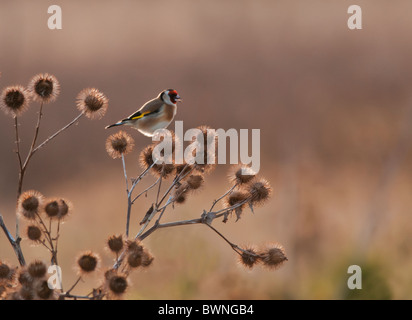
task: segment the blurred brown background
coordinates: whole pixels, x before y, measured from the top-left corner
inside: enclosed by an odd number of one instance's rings
[[[217,128],[261,128],[261,174],[271,182],[275,193],[268,205],[244,216],[236,224],[232,218],[226,225],[216,221],[214,225],[236,244],[259,244],[276,241],[284,245],[289,261],[277,272],[258,268],[248,271],[237,265],[235,252],[203,225],[160,230],[147,239],[146,243],[156,257],[154,265],[146,271],[133,273],[128,299],[300,299],[386,298],[403,299],[412,297],[411,214],[412,61],[411,22],[412,3],[408,1],[356,1],[363,9],[363,30],[351,31],[347,28],[347,9],[354,1],[131,1],[27,1],[0,1],[0,88],[14,84],[26,85],[33,75],[43,72],[54,73],[63,88],[57,102],[46,106],[40,136],[42,140],[77,116],[75,97],[84,87],[97,87],[110,98],[108,113],[101,121],[83,119],[34,156],[25,181],[24,190],[35,188],[47,196],[62,196],[74,202],[75,212],[63,228],[59,253],[66,289],[76,279],[73,270],[74,258],[79,251],[89,249],[98,251],[108,267],[112,258],[103,248],[106,236],[124,232],[126,202],[121,163],[108,157],[104,145],[109,132],[104,127],[131,113],[165,88],[175,88],[183,98],[176,119],[184,121],[185,129],[204,124]],[[17,174],[12,117],[1,114],[0,119],[0,211],[13,233]],[[196,217],[229,186],[225,175],[230,166],[220,166],[207,180],[206,187],[186,204],[168,213],[168,220]],[[22,149],[26,151],[32,137],[38,106],[34,102],[21,120]],[[136,149],[126,158],[130,177],[140,172],[137,162],[138,152],[151,140],[128,128],[136,141]],[[361,265],[363,272],[363,290],[347,290],[347,267],[354,264]],[[53,4],[62,5],[63,30],[47,29],[47,7]],[[17,263],[12,250],[2,232],[0,238],[0,257]],[[49,259],[46,250],[23,243],[27,261],[39,256]],[[149,204],[150,197],[134,207],[132,234]],[[100,279],[96,277],[79,286],[78,293],[83,293]]]

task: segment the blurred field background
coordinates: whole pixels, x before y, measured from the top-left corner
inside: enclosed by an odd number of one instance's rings
[[[0,1],[0,87],[16,84],[26,85],[33,75],[43,72],[54,74],[63,88],[57,102],[46,106],[40,134],[40,141],[76,117],[75,98],[84,87],[98,87],[110,100],[107,115],[100,122],[83,119],[34,156],[25,181],[24,190],[35,189],[47,196],[61,196],[71,200],[75,208],[73,215],[63,227],[59,251],[65,289],[77,279],[72,267],[79,251],[91,249],[100,253],[106,266],[112,265],[111,255],[102,248],[108,235],[124,232],[126,201],[121,163],[108,157],[104,145],[109,132],[104,127],[131,113],[166,87],[176,88],[183,99],[175,120],[183,120],[185,129],[205,124],[215,128],[261,128],[261,174],[271,182],[274,194],[268,205],[244,216],[236,224],[232,218],[226,225],[216,221],[214,226],[237,244],[260,244],[277,240],[285,247],[289,261],[277,272],[261,269],[245,270],[237,264],[235,254],[225,242],[203,225],[158,230],[144,242],[155,256],[154,265],[146,271],[132,273],[133,285],[126,298],[131,299],[412,299],[411,255],[412,135],[412,42],[410,38],[412,3],[408,1],[356,1],[363,9],[363,31],[350,31],[347,27],[347,9],[354,1],[77,1]],[[13,122],[11,117],[0,114],[0,211],[13,234],[18,167],[15,153]],[[229,166],[221,165],[207,179],[206,187],[186,204],[168,212],[167,221],[196,217],[230,186],[225,176]],[[20,127],[23,150],[27,150],[33,134],[38,107],[33,102]],[[151,140],[127,128],[136,140],[136,148],[126,159],[131,177],[141,172],[137,162],[139,151]],[[363,290],[351,291],[346,287],[348,265],[359,264],[363,271]],[[53,4],[62,5],[63,29],[52,31],[47,28],[47,7]],[[137,232],[139,222],[149,205],[150,195],[134,208],[132,234]],[[50,258],[43,248],[29,246],[24,240],[22,245],[27,261],[40,256],[46,261]],[[0,257],[18,263],[7,239],[0,233]],[[100,280],[92,276],[73,293],[84,293]]]

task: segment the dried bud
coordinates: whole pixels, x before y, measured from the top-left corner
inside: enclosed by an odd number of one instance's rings
[[[128,265],[133,268],[136,268],[142,265],[142,260],[143,252],[133,251],[132,251],[128,253],[127,260]]]
[[[248,190],[251,197],[251,201],[250,201],[253,206],[256,206],[261,205],[268,200],[272,192],[272,189],[270,185],[267,180],[263,179],[259,179],[258,181],[254,182],[249,185],[247,190]]]
[[[204,183],[204,179],[202,175],[197,174],[195,175],[191,175],[186,179],[189,189],[194,190],[196,190],[200,188],[203,184]]]
[[[30,275],[27,269],[25,268],[21,269],[20,270],[18,276],[18,282],[23,286],[31,287],[33,283],[33,279]]]
[[[20,195],[18,202],[18,207],[17,211],[20,216],[28,220],[34,220],[39,213],[43,205],[44,199],[43,195],[36,191],[30,190]]]
[[[249,196],[250,195],[245,192],[240,190],[236,190],[229,194],[230,195],[225,198],[224,205],[225,208],[230,208],[234,207],[234,210],[236,214],[237,220],[240,219],[241,215],[246,204]]]
[[[10,86],[5,88],[2,92],[0,100],[0,109],[3,109],[4,112],[13,116],[14,117],[21,115],[28,107],[30,100],[30,94],[24,87],[20,86]]]
[[[267,245],[265,249],[261,250],[260,254],[262,258],[263,264],[270,269],[276,269],[280,267],[284,262],[288,260],[285,254],[285,251],[283,247],[279,244],[275,243],[276,244],[271,244]]]
[[[49,288],[47,280],[42,280],[35,285],[35,291],[37,295],[40,299],[46,300],[53,299],[54,297],[53,293],[54,293],[53,289],[51,289]]]
[[[41,102],[48,103],[54,101],[57,97],[60,92],[60,87],[59,83],[56,78],[52,75],[45,73],[47,74],[39,74],[33,77],[29,84],[28,89],[32,96],[34,100]]]
[[[126,275],[120,274],[113,274],[108,278],[107,283],[108,281],[108,287],[111,293],[112,293],[116,296],[120,296],[125,293],[126,290],[128,286],[128,283]]]
[[[141,266],[144,267],[149,267],[152,263],[154,259],[154,257],[152,255],[149,251],[145,250],[143,254],[142,259]]]
[[[145,147],[140,154],[139,161],[142,168],[146,169],[150,167],[152,167],[150,171],[153,175],[158,176],[162,175],[163,178],[165,178],[171,174],[174,170],[174,164],[160,163],[160,159],[154,164],[153,156],[153,152],[155,145],[150,145],[146,147]]]
[[[90,251],[89,251],[82,253],[78,259],[77,258],[77,262],[79,269],[79,273],[82,274],[88,274],[96,270],[100,260],[98,255]]]
[[[114,159],[119,158],[121,158],[122,154],[125,155],[132,151],[132,150],[134,146],[134,141],[132,137],[123,131],[120,131],[108,137],[106,141],[106,150],[110,157]]]
[[[45,211],[46,215],[50,218],[56,218],[59,212],[59,204],[57,199],[49,199],[51,200],[47,200],[45,206]]]
[[[96,119],[94,118],[100,119],[104,116],[107,110],[108,106],[108,100],[106,96],[101,92],[97,89],[93,88],[88,88],[81,91],[77,97],[77,106],[78,110],[82,112],[85,116],[91,119]]]
[[[59,208],[59,212],[57,218],[61,220],[67,218],[71,212],[73,207],[70,201],[64,199],[60,199],[58,202]]]
[[[11,268],[5,263],[1,261],[0,262],[0,280],[8,280],[10,279],[13,272]]]
[[[113,252],[115,253],[119,253],[123,248],[124,244],[123,237],[122,235],[115,236],[117,235],[112,235],[114,236],[109,237],[107,241],[108,248]]]
[[[232,182],[240,185],[248,183],[256,176],[256,173],[249,167],[245,165],[241,165],[243,166],[235,166],[231,173],[229,174],[229,178]]]
[[[257,263],[259,262],[259,256],[254,248],[250,247],[244,249],[243,250],[240,256],[240,263],[244,266],[250,269]]]
[[[175,190],[173,198],[175,203],[180,204],[184,203],[186,201],[188,194],[189,188],[190,190],[188,183],[185,181],[179,185]]]
[[[22,286],[18,292],[20,297],[24,300],[33,300],[34,298],[34,293],[33,288],[26,286]]]
[[[42,233],[39,227],[35,225],[29,225],[26,230],[26,232],[28,239],[32,241],[37,243],[37,242],[41,241],[42,235]]]
[[[31,263],[30,263],[28,267],[28,271],[29,275],[33,278],[41,278],[45,276],[47,271],[47,267],[46,266],[42,261],[36,260]]]
[[[216,145],[217,135],[214,129],[212,129],[205,125],[196,128],[200,130],[200,133],[193,137],[192,144],[188,147],[192,149],[192,154],[196,161],[195,166],[195,170],[199,171],[200,173],[205,174],[211,172],[215,168],[216,160]]]

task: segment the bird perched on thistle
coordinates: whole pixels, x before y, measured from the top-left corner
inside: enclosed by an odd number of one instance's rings
[[[176,90],[172,89],[168,89],[163,91],[155,98],[147,102],[137,111],[126,118],[106,127],[106,129],[117,126],[125,125],[130,126],[145,135],[151,137],[157,129],[165,128],[171,123],[175,116],[177,111],[177,102],[182,100]]]

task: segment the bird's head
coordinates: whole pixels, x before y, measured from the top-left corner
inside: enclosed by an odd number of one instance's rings
[[[161,100],[163,100],[166,104],[175,105],[179,101],[181,101],[181,97],[179,95],[176,90],[172,89],[169,89],[162,91],[160,95],[159,95]]]

